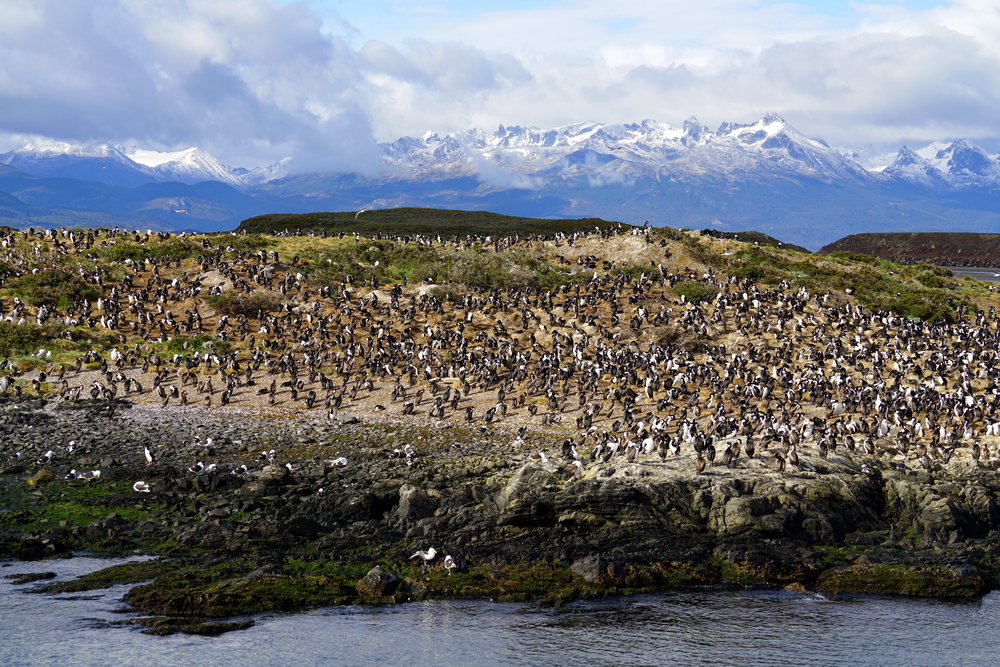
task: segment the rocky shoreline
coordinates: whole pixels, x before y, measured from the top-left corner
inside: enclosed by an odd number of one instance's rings
[[[84,551],[110,554],[145,553],[159,558],[115,568],[71,582],[42,584],[37,590],[62,591],[139,582],[124,598],[149,633],[216,633],[248,626],[213,620],[266,610],[361,602],[401,602],[429,597],[478,596],[555,606],[583,597],[705,585],[796,586],[828,594],[897,594],[953,598],[979,595],[995,587],[1000,543],[997,471],[964,458],[929,471],[901,469],[883,459],[841,450],[823,459],[802,453],[798,468],[777,473],[760,454],[693,474],[692,456],[592,464],[585,470],[536,456],[567,435],[558,426],[532,430],[519,439],[508,426],[480,428],[420,421],[375,421],[374,415],[342,413],[332,422],[323,412],[189,407],[164,408],[121,401],[111,409],[106,401],[57,402],[8,400],[0,409],[0,449],[78,442],[73,451],[42,466],[9,462],[0,474],[4,512],[0,514],[0,556],[34,558]],[[69,470],[101,469],[97,480],[63,479]],[[438,555],[425,565],[410,554],[433,547]],[[156,446],[157,462],[147,466],[142,453],[146,445]],[[395,452],[407,445],[415,451],[409,461]],[[149,484],[149,493],[132,490],[137,480]],[[202,461],[205,471],[190,472],[191,462]],[[275,461],[256,459],[272,450]]]

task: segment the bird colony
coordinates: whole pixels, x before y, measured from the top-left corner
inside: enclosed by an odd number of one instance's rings
[[[51,268],[68,270],[90,288],[91,297],[39,303],[5,288],[0,293],[5,336],[25,327],[45,334],[39,349],[12,351],[0,365],[0,391],[11,400],[44,397],[52,401],[104,401],[110,411],[124,399],[166,410],[218,411],[221,419],[235,410],[308,412],[322,419],[398,420],[507,433],[525,456],[564,462],[567,477],[583,477],[606,466],[632,463],[687,474],[722,474],[736,468],[780,475],[803,465],[822,474],[823,459],[836,454],[856,463],[861,473],[875,466],[933,470],[950,464],[995,468],[1000,458],[998,323],[994,308],[984,303],[977,312],[959,310],[955,323],[930,324],[868,309],[843,292],[806,290],[788,282],[766,286],[698,264],[683,242],[684,231],[621,227],[570,234],[453,238],[381,236],[382,241],[493,253],[520,247],[542,252],[565,280],[547,289],[530,283],[501,289],[472,284],[383,283],[361,271],[334,284],[319,284],[299,251],[325,244],[366,244],[370,239],[344,235],[278,234],[265,249],[239,249],[239,234],[190,237],[199,246],[196,255],[175,260],[155,253],[170,235],[106,230],[7,231],[0,241],[5,284]],[[267,295],[274,307],[233,314],[214,311],[207,296]],[[100,250],[122,243],[151,248],[148,258],[98,262]],[[66,454],[58,448],[5,454],[48,463]],[[400,443],[394,454],[408,465],[428,453]],[[275,460],[266,453],[242,461],[241,474]],[[700,284],[708,298],[687,300],[678,285]],[[740,242],[711,240],[730,256]],[[460,455],[462,442],[439,455]],[[209,468],[199,460],[191,475]],[[134,491],[149,492],[141,480]]]

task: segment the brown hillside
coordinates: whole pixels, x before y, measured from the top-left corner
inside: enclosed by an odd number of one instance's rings
[[[923,262],[945,266],[992,267],[1000,265],[1000,234],[982,233],[957,233],[937,232],[933,233],[867,233],[850,235],[822,248],[819,253],[850,252],[873,256],[904,264]]]

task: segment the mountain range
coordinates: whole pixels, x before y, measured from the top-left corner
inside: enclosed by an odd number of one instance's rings
[[[774,113],[749,124],[724,123],[714,131],[692,118],[678,128],[651,120],[629,124],[577,123],[549,130],[509,125],[442,136],[432,133],[381,144],[382,174],[310,173],[287,175],[289,161],[251,170],[227,166],[199,148],[167,153],[103,144],[81,146],[41,140],[0,156],[0,224],[92,226],[96,224],[213,231],[233,228],[244,218],[263,213],[290,213],[412,206],[482,210],[533,217],[599,217],[627,222],[739,231],[753,229],[814,249],[850,233],[914,231],[997,231],[1000,227],[1000,158],[965,140],[938,142],[913,150],[905,146],[894,154],[834,147],[803,135]]]

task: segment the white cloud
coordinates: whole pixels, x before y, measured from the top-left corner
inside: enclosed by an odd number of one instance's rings
[[[916,13],[895,2],[854,5],[846,16],[825,16],[796,3],[751,0],[641,1],[568,0],[543,6],[485,13],[457,12],[445,2],[407,9],[426,18],[389,41],[357,32],[349,17],[304,2],[280,3],[269,0],[7,0],[0,4],[0,145],[36,134],[71,141],[120,141],[166,151],[197,144],[231,163],[251,166],[294,155],[296,169],[374,169],[377,139],[514,124],[552,127],[583,120],[629,122],[652,118],[678,125],[692,114],[711,126],[724,121],[750,121],[773,109],[807,134],[837,144],[894,146],[964,136],[989,146],[1000,141],[1000,10],[992,0],[965,0]]]

